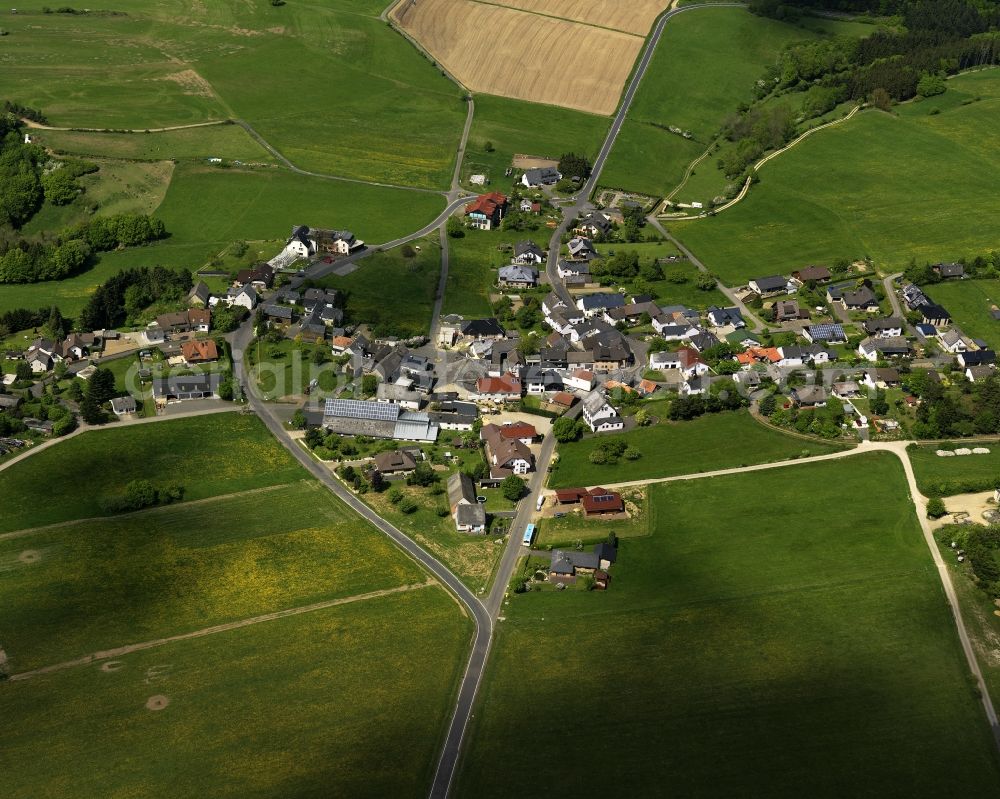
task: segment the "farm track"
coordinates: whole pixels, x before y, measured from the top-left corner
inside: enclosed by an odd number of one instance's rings
[[[321,610],[329,608],[411,591],[438,585],[433,580],[422,583],[406,585],[330,600],[323,601],[304,606],[286,609],[240,620],[221,624],[189,632],[100,651],[72,660],[12,675],[8,678],[11,682],[23,680],[89,664],[159,647],[172,643],[194,639],[231,631],[262,623]]]

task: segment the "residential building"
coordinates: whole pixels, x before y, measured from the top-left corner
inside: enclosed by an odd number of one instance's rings
[[[866,338],[858,345],[858,353],[868,361],[874,362],[882,359],[907,356],[911,355],[911,349],[906,339],[902,337],[880,337],[876,338]]]
[[[451,513],[456,525],[456,529],[461,532],[484,533],[486,529],[486,516],[484,507],[478,500],[472,478],[462,472],[455,472],[447,480],[447,492]]]
[[[152,392],[154,400],[160,403],[176,400],[182,400],[212,398],[217,398],[219,386],[223,377],[217,373],[206,373],[197,375],[181,376],[173,376],[166,378],[157,378],[152,381]]]
[[[219,357],[218,351],[215,340],[196,340],[183,342],[181,346],[182,357],[188,365],[193,365],[207,363],[217,361]]]
[[[382,475],[392,476],[397,475],[405,475],[415,470],[417,463],[413,454],[407,450],[394,450],[377,453],[372,460],[375,467]]]
[[[582,418],[592,432],[599,433],[621,431],[624,427],[624,421],[619,415],[617,410],[610,404],[600,390],[596,389],[590,392],[582,401]]]
[[[535,267],[521,264],[512,264],[510,265],[501,267],[498,271],[498,285],[502,287],[526,289],[535,287],[538,283],[539,273]]]
[[[762,297],[785,293],[788,289],[789,280],[780,275],[772,275],[753,279],[748,282],[749,289]]]
[[[827,283],[831,278],[831,273],[828,268],[820,266],[810,266],[792,272],[792,278],[800,284],[813,283]]]
[[[546,254],[544,250],[535,243],[531,241],[522,241],[515,244],[514,251],[513,262],[520,264],[539,265],[545,261]]]
[[[479,196],[465,206],[465,213],[468,224],[473,228],[485,230],[490,230],[499,226],[507,210],[508,200],[504,194],[497,192],[491,192]]]
[[[892,316],[888,317],[864,320],[862,327],[869,336],[880,337],[897,337],[902,336],[905,326],[904,320],[899,317]]]
[[[479,400],[490,401],[501,403],[520,400],[523,392],[521,380],[513,374],[508,373],[497,377],[483,377],[478,379],[476,385],[476,395]]]
[[[327,399],[324,406],[322,426],[328,430],[343,435],[366,435],[371,437],[410,441],[434,442],[440,429],[427,413],[406,411],[398,404],[373,401],[338,399]]]
[[[491,477],[498,478],[511,474],[522,475],[529,473],[534,467],[534,457],[526,443],[522,439],[505,435],[503,429],[494,424],[487,424],[482,427],[480,434],[481,440],[485,442],[485,456],[491,472]]]
[[[561,174],[555,167],[541,167],[541,168],[526,169],[521,178],[522,185],[529,188],[533,188],[545,185],[553,185],[563,178]]]

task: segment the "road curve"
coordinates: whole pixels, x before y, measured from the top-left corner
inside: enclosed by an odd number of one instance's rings
[[[473,643],[431,790],[431,796],[446,796],[456,767],[465,729],[488,656],[492,637],[492,618],[481,601],[444,565],[394,526],[385,520],[347,489],[322,466],[310,458],[288,433],[269,405],[261,400],[244,367],[243,355],[252,338],[252,321],[248,319],[229,339],[232,346],[234,374],[245,390],[249,406],[259,416],[273,436],[291,453],[302,466],[338,498],[391,539],[398,546],[426,569],[454,595],[470,613],[476,625]]]

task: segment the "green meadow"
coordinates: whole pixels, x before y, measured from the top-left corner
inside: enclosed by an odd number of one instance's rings
[[[707,8],[682,14],[667,25],[601,177],[601,184],[663,197],[679,184],[688,165],[713,143],[727,117],[736,112],[738,106],[751,100],[753,87],[785,46],[793,43],[831,34],[856,35],[859,31],[870,32],[872,27],[810,18],[798,26],[754,15],[737,8]],[[691,132],[691,140],[669,131],[670,125]],[[716,171],[711,155],[697,169]]]
[[[706,415],[686,422],[670,422],[663,419],[649,426],[613,435],[641,453],[639,460],[600,464],[590,463],[589,455],[611,436],[588,436],[579,441],[558,445],[558,464],[549,481],[550,487],[559,488],[583,485],[589,486],[725,469],[830,453],[841,449],[839,445],[816,441],[805,441],[765,427],[757,422],[745,410]],[[651,412],[655,415],[666,410],[665,404],[659,402]]]
[[[672,231],[727,284],[735,286],[760,273],[787,272],[809,263],[827,263],[840,258],[871,257],[879,268],[891,272],[905,267],[911,259],[934,263],[977,254],[996,247],[991,225],[998,208],[993,188],[1000,177],[1000,168],[990,154],[1000,145],[1000,134],[992,123],[1000,107],[1000,70],[963,75],[948,82],[948,91],[939,97],[897,106],[891,114],[875,110],[864,111],[844,124],[819,132],[760,169],[760,181],[742,202],[715,217],[672,224]]]
[[[504,613],[470,729],[470,744],[455,788],[456,797],[508,797],[543,774],[558,774],[559,792],[569,796],[593,790],[596,779],[609,796],[651,796],[664,792],[687,797],[758,795],[792,797],[993,795],[1000,789],[1000,765],[990,730],[969,674],[939,579],[909,500],[902,467],[893,455],[873,453],[830,462],[651,487],[652,536],[622,539],[608,592],[534,591],[514,596]]]
[[[951,313],[954,324],[969,336],[983,339],[995,350],[1000,348],[1000,321],[993,319],[990,313],[992,307],[1000,304],[1000,280],[960,280],[948,281],[926,287],[927,293]]]
[[[43,110],[53,125],[110,129],[146,129],[236,118],[245,119],[268,141],[300,167],[329,174],[435,188],[446,188],[466,108],[459,90],[404,39],[376,17],[382,11],[367,3],[288,4],[277,7],[267,4],[192,3],[170,0],[153,5],[139,0],[121,0],[112,11],[69,14],[24,11],[4,18],[6,64],[0,82],[0,94]]]
[[[920,491],[928,496],[957,494],[975,491],[988,491],[1000,484],[1000,447],[994,442],[957,442],[954,446],[969,448],[980,446],[991,450],[988,454],[965,455],[942,457],[935,455],[941,444],[911,445],[907,450]]]

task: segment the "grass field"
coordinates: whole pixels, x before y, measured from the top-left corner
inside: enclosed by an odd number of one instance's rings
[[[119,13],[49,14],[23,11],[5,21],[4,74],[0,81],[0,94],[41,109],[55,126],[140,130],[241,117],[299,167],[330,174],[436,188],[447,187],[465,111],[460,91],[399,35],[377,18],[381,10],[367,1],[296,5],[234,4],[212,1],[195,5],[178,0],[152,4],[141,0],[122,0],[114,6]]]
[[[304,474],[288,453],[272,438],[258,418],[230,412],[186,419],[83,433],[0,472],[0,496],[4,497],[0,532],[102,515],[101,500],[119,494],[129,480],[144,477],[159,485],[179,483],[185,486],[187,500],[293,482]],[[51,485],[59,485],[58,492],[50,490]],[[246,469],[252,461],[254,470]]]
[[[1000,304],[1000,280],[962,280],[943,282],[939,284],[927,287],[928,294],[951,313],[955,325],[968,335],[985,340],[995,349],[1000,348],[1000,322],[990,317],[990,310],[993,305]]]
[[[665,196],[679,183],[688,164],[700,155],[716,137],[725,119],[736,111],[739,104],[751,100],[753,86],[786,45],[829,33],[847,33],[856,29],[871,33],[872,27],[807,18],[801,27],[753,15],[742,9],[714,8],[690,11],[669,21],[601,177],[602,185],[619,187],[656,196]],[[693,138],[686,139],[665,129],[671,125],[690,132]],[[714,159],[709,157],[698,169],[715,171]]]
[[[68,523],[0,538],[0,599],[5,609],[0,635],[13,679],[0,685],[0,713],[10,726],[0,758],[6,796],[23,797],[69,795],[213,796],[424,795],[430,782],[472,626],[449,596],[384,536],[343,506],[302,470],[253,417],[222,414],[84,434],[0,472],[4,507],[3,529],[58,520]],[[178,504],[105,519],[88,519],[95,500],[129,478],[184,482],[189,498]],[[146,648],[118,652],[114,648],[140,644]],[[380,768],[391,757],[399,770]]]
[[[558,488],[582,485],[588,486],[723,469],[828,453],[841,449],[837,445],[799,439],[768,429],[753,420],[746,411],[706,415],[688,422],[660,422],[649,427],[637,428],[618,436],[643,454],[636,462],[623,460],[616,464],[592,464],[588,455],[608,436],[593,436],[568,444],[560,444],[558,450],[558,466],[549,480],[550,487]]]
[[[468,0],[423,0],[420,4],[399,3],[390,16],[469,90],[564,107],[597,114],[613,113],[651,22],[638,22],[655,14],[662,2],[654,0],[622,7],[616,13],[593,3],[572,5],[579,11],[584,4],[603,18],[630,20],[629,26],[644,29],[631,33],[559,18],[571,6],[566,3],[531,3],[532,12]],[[555,52],[547,46],[556,40],[560,44]]]
[[[345,277],[329,276],[318,281],[319,285],[336,289],[345,293],[345,319],[349,322],[366,324],[376,329],[407,335],[426,334],[429,330],[435,293],[440,275],[440,245],[437,239],[428,238],[413,242],[422,249],[411,258],[404,257],[400,248],[374,254],[360,262],[360,268]]]
[[[448,240],[450,258],[448,277],[442,311],[446,313],[460,314],[467,317],[488,316],[492,312],[488,296],[499,291],[496,285],[498,268],[510,262],[512,253],[497,250],[501,244],[513,245],[520,241],[533,241],[547,251],[549,237],[547,229],[531,232],[479,231],[469,230],[463,238]]]
[[[509,796],[558,764],[559,792],[572,795],[590,790],[596,778],[612,797],[660,794],[668,774],[671,794],[698,798],[754,794],[789,797],[990,795],[1000,790],[1000,768],[990,732],[971,682],[939,580],[918,527],[900,464],[891,455],[871,454],[835,462],[653,487],[654,535],[622,540],[608,593],[542,591],[513,597],[500,628],[470,730],[471,742],[456,787],[456,796]],[[790,486],[810,486],[807,501]]]
[[[1000,484],[1000,446],[993,442],[980,445],[990,449],[989,454],[967,455],[947,457],[940,457],[935,454],[940,446],[933,444],[910,446],[908,452],[918,485],[922,493],[929,495],[937,492],[932,490],[932,485],[939,484],[943,481],[972,481],[981,480],[989,483],[979,490],[990,490],[994,481]],[[955,490],[948,490],[945,494],[966,493],[959,490],[960,486],[954,486]],[[973,443],[965,442],[959,446],[970,447],[977,445]]]
[[[235,125],[220,125],[216,126],[182,129],[151,133],[114,133],[46,130],[33,133],[38,142],[58,152],[126,159],[156,160],[177,159],[206,159],[212,157],[258,163],[273,163],[273,157],[242,128]]]
[[[913,258],[922,263],[946,261],[992,249],[995,243],[989,229],[998,209],[991,188],[1000,177],[1000,168],[984,154],[1000,145],[1000,135],[991,123],[1000,107],[1000,70],[964,75],[948,82],[948,91],[939,98],[897,107],[892,115],[877,111],[864,112],[842,125],[822,131],[767,164],[760,172],[760,182],[743,202],[715,217],[673,225],[673,232],[728,284],[736,285],[760,272],[759,264],[767,262],[769,272],[786,272],[809,263],[828,263],[839,258],[872,257],[878,267],[890,272],[903,267]],[[981,199],[970,204],[970,195]]]
[[[344,795],[353,797],[414,796],[427,794],[471,624],[460,616],[453,600],[440,588],[427,588],[306,614],[130,655],[119,670],[107,673],[94,665],[0,686],[0,710],[9,728],[0,756],[6,796],[16,799],[44,796],[247,797]],[[164,696],[170,703],[163,711],[151,712],[144,705],[153,696]]]
[[[475,100],[475,114],[465,155],[463,172],[467,174],[486,173],[494,184],[505,187],[504,170],[511,166],[514,155],[521,154],[557,160],[563,153],[574,152],[588,157],[591,161],[595,158],[609,126],[608,117],[490,95],[476,95]],[[493,151],[486,152],[487,143],[493,146]]]

